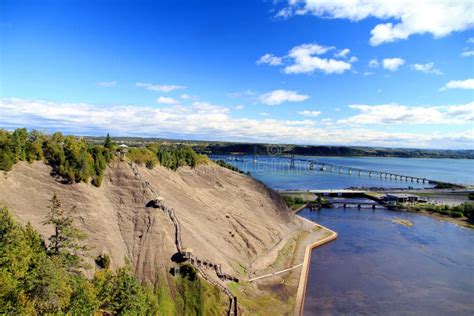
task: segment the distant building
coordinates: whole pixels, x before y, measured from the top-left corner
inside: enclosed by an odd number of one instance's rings
[[[128,151],[128,146],[124,144],[122,144],[118,146],[118,148],[117,153],[121,160],[123,161],[125,158],[125,156]]]
[[[398,193],[394,193],[390,194],[387,194],[385,197],[385,201],[387,201],[389,203],[414,203],[418,202],[419,198],[418,196],[410,194]]]

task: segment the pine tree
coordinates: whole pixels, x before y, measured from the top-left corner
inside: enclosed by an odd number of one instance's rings
[[[45,225],[53,225],[54,229],[54,233],[49,238],[49,243],[48,250],[49,254],[60,257],[68,269],[74,269],[82,267],[83,258],[81,257],[87,252],[88,248],[85,246],[80,244],[80,241],[85,240],[85,234],[78,229],[73,224],[73,219],[65,213],[61,207],[61,203],[56,194],[54,194],[51,200],[50,212],[46,218]],[[70,212],[74,211],[76,207],[73,207]]]
[[[104,146],[105,148],[110,149],[111,149],[113,144],[112,143],[111,137],[110,136],[108,132],[107,135],[105,139]]]

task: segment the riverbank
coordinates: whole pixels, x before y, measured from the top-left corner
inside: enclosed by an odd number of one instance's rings
[[[299,217],[313,224],[321,229],[323,229],[328,232],[328,236],[316,242],[310,244],[306,246],[305,253],[302,265],[302,269],[300,274],[300,278],[297,292],[294,307],[294,315],[302,315],[304,308],[304,302],[307,285],[310,266],[311,255],[313,250],[318,247],[331,241],[337,238],[338,234],[334,231],[321,225],[315,223],[306,219],[307,218]],[[297,213],[304,209],[306,205],[297,210],[295,213]]]

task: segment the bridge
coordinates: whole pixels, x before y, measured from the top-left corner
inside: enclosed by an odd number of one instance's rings
[[[271,157],[288,160],[289,170],[303,167],[304,169],[334,173],[350,175],[373,177],[377,177],[382,179],[398,181],[414,182],[418,183],[439,184],[444,182],[432,180],[426,178],[399,174],[391,172],[361,168],[326,162],[314,159],[298,158],[293,155],[289,156],[285,155],[275,155],[267,157]],[[254,153],[253,158],[236,155],[208,155],[212,159],[221,159],[233,161],[242,161],[240,162],[250,161],[249,159],[255,163],[258,161],[258,156]],[[296,165],[299,161],[300,164]]]

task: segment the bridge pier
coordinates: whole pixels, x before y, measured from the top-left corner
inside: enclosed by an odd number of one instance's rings
[[[321,171],[326,171],[326,164],[323,163],[321,167]]]
[[[352,168],[349,168],[348,173],[350,175],[352,175]]]
[[[369,171],[368,174],[369,177],[372,177],[372,171]]]
[[[334,172],[334,165],[330,165],[330,172]]]
[[[360,178],[361,174],[361,170],[358,170],[358,175]]]
[[[339,167],[339,173],[342,173],[342,167]]]

